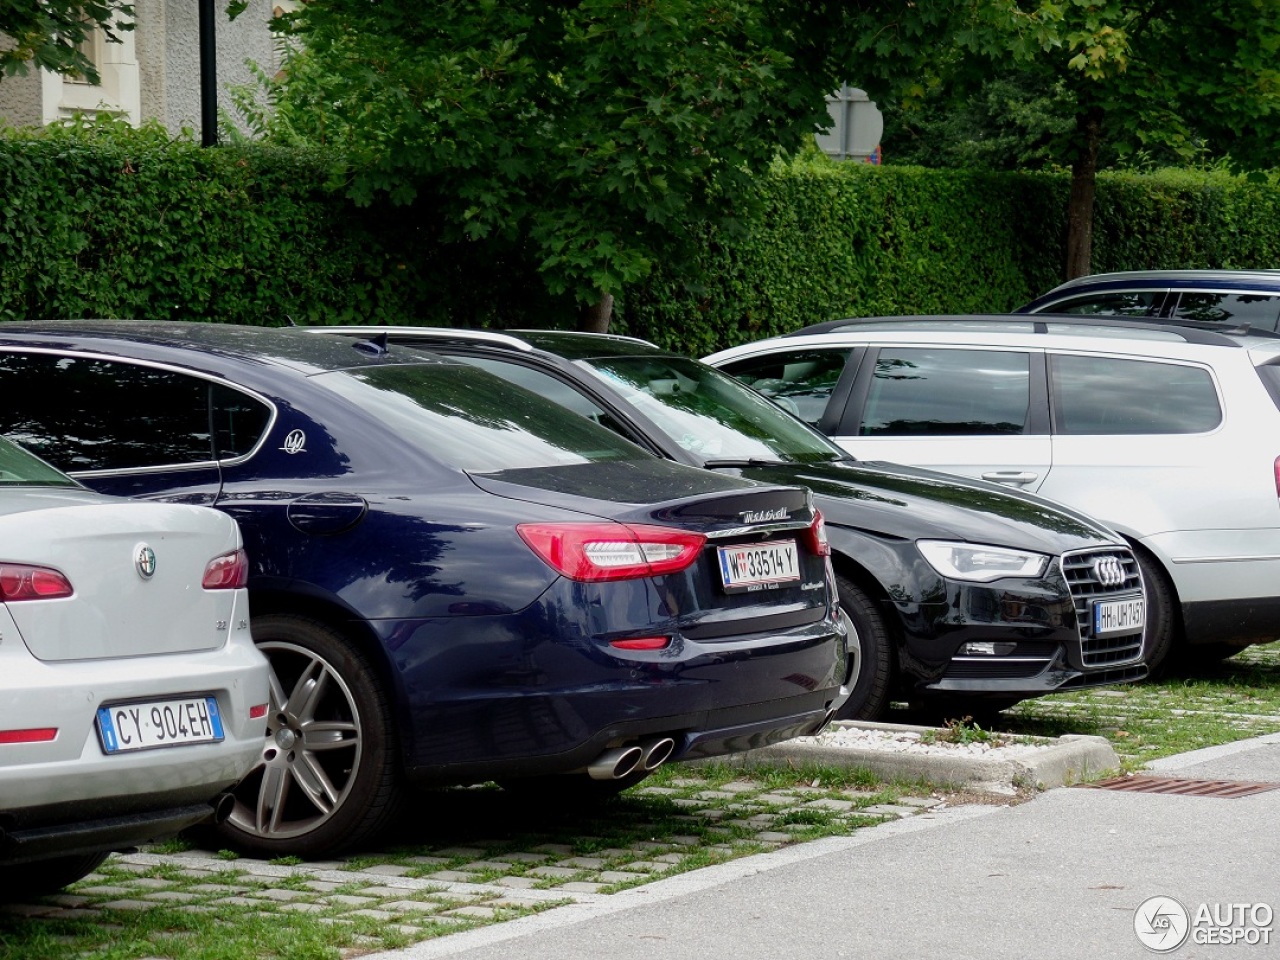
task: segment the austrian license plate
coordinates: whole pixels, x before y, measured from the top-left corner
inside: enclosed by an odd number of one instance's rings
[[[100,707],[97,712],[97,726],[104,752],[112,754],[170,746],[223,741],[224,732],[216,698],[211,695],[181,699],[119,704]]]
[[[785,540],[759,544],[722,547],[717,548],[723,586],[730,591],[741,590],[800,580],[798,552],[795,541]]]
[[[1143,598],[1130,598],[1121,600],[1099,601],[1094,602],[1094,636],[1101,637],[1111,635],[1140,632],[1143,628],[1145,613]]]

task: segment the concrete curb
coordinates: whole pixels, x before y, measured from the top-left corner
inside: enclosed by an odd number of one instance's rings
[[[1047,749],[1028,754],[1001,757],[999,748],[984,756],[924,754],[822,743],[815,738],[801,738],[721,758],[716,761],[745,769],[763,765],[789,765],[812,764],[866,769],[882,779],[916,781],[989,793],[1012,794],[1023,788],[1040,790],[1079,783],[1120,768],[1120,759],[1107,739],[1098,736],[1066,735],[1049,741]],[[946,732],[933,728],[889,724],[841,722],[842,726],[870,729],[923,732],[932,729],[939,733]]]

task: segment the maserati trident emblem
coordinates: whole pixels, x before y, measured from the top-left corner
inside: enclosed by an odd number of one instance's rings
[[[1122,585],[1125,580],[1125,573],[1120,560],[1114,557],[1099,557],[1093,561],[1094,574],[1100,584],[1104,586],[1113,587]]]
[[[157,564],[155,552],[147,543],[139,543],[134,551],[135,566],[140,576],[144,579],[150,579],[155,573]]]
[[[286,435],[283,446],[280,449],[288,454],[293,455],[304,452],[306,443],[306,435],[301,429],[294,429]]]

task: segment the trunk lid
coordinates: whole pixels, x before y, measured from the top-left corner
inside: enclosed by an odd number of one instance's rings
[[[56,568],[71,582],[74,594],[64,598],[9,601],[6,606],[31,654],[43,661],[87,660],[164,654],[214,649],[224,644],[234,617],[247,617],[249,611],[235,609],[242,590],[205,590],[201,582],[209,560],[238,548],[241,539],[232,519],[214,510],[175,504],[127,501],[78,490],[0,488],[0,562]],[[154,557],[154,570],[148,578],[142,570],[152,565],[140,559],[148,546]]]

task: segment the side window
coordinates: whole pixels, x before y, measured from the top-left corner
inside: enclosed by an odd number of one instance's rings
[[[1217,392],[1209,372],[1198,367],[1152,361],[1061,355],[1051,357],[1051,385],[1055,433],[1073,435],[1184,434],[1204,432],[1217,428],[1222,418]]]
[[[858,433],[863,436],[933,436],[1019,434],[1026,433],[1030,399],[1030,357],[1027,353],[960,349],[884,348],[879,353]]]
[[[210,383],[210,406],[212,415],[213,433],[217,458],[226,460],[244,456],[252,451],[270,424],[271,411],[265,404],[234,389],[220,384]]]
[[[724,363],[721,369],[772,399],[790,412],[814,426],[820,421],[849,356],[848,350],[813,350],[771,354]]]
[[[1117,316],[1148,317],[1157,316],[1165,295],[1164,291],[1137,291],[1131,292],[1096,293],[1061,301],[1043,308],[1039,312],[1048,313],[1099,316]]]
[[[1280,296],[1261,294],[1187,292],[1181,295],[1173,316],[1182,319],[1210,322],[1246,323],[1253,328],[1275,331],[1280,314]]]
[[[0,431],[66,472],[130,469],[207,463],[213,460],[211,390],[236,393],[202,379],[136,364],[81,357],[0,352],[0,378],[5,395],[0,404]],[[230,416],[225,419],[231,447],[244,444],[243,419]],[[260,425],[265,427],[270,412],[259,411]],[[227,397],[222,406],[233,410],[236,405]]]

